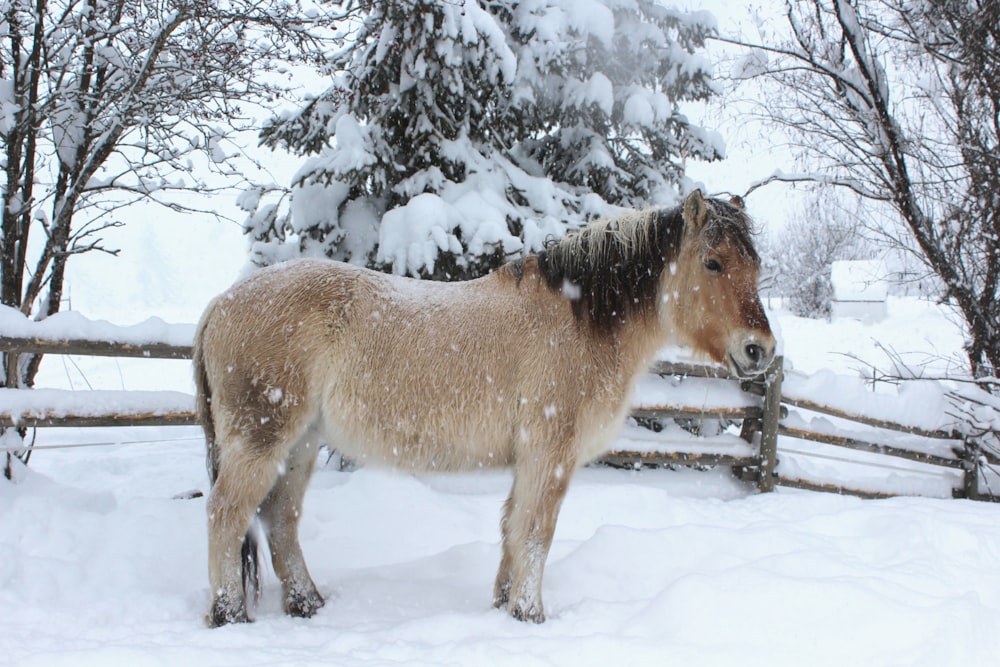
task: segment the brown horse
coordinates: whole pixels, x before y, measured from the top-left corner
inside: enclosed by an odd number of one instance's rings
[[[487,277],[460,283],[438,283],[391,276],[331,261],[301,260],[262,270],[212,301],[199,324],[194,354],[199,416],[205,431],[212,488],[208,503],[210,606],[206,621],[212,626],[248,620],[245,572],[254,562],[252,520],[259,517],[283,591],[285,612],[310,617],[324,604],[304,561],[296,533],[304,494],[321,443],[327,443],[358,463],[427,471],[513,466],[514,482],[502,516],[502,556],[492,601],[520,620],[543,621],[542,576],[560,505],[575,470],[604,451],[625,420],[631,386],[666,342],[690,345],[744,377],[761,373],[771,361],[775,342],[757,293],[758,259],[741,201],[705,199],[697,190],[677,209],[632,213],[590,224],[534,255],[509,263]]]

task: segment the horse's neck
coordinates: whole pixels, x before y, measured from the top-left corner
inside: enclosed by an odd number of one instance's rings
[[[621,379],[629,385],[652,365],[660,349],[670,342],[670,337],[659,324],[655,316],[645,316],[642,321],[627,322],[607,340],[608,353],[615,356]]]

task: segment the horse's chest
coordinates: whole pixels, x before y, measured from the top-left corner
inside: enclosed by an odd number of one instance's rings
[[[627,401],[623,401],[614,411],[598,411],[589,419],[583,419],[578,456],[578,462],[582,465],[595,459],[607,451],[611,443],[620,433],[628,408]]]

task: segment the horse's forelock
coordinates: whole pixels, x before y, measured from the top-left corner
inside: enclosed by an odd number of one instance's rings
[[[760,260],[753,239],[755,232],[751,219],[744,210],[729,203],[713,199],[706,199],[709,211],[701,239],[703,249],[709,250],[718,246],[724,241],[729,241],[738,253],[758,267]]]

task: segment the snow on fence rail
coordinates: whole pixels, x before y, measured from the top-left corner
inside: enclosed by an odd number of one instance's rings
[[[155,317],[131,326],[121,326],[102,321],[89,320],[76,311],[62,312],[38,322],[31,321],[15,309],[0,305],[0,352],[20,354],[49,354],[170,359],[190,359],[195,326],[187,324],[169,324]],[[165,391],[82,391],[47,389],[0,389],[0,427],[91,426],[139,425],[148,426],[194,425],[194,397],[181,392]]]
[[[742,479],[756,483],[763,492],[778,485],[871,497],[951,493],[955,497],[995,499],[981,488],[1000,459],[960,431],[953,400],[940,390],[911,384],[899,396],[875,395],[850,384],[856,380],[824,372],[810,377],[785,374],[780,356],[766,373],[752,381],[735,380],[723,368],[662,361],[638,385],[631,423],[600,462],[621,467],[677,465],[728,465]],[[193,396],[179,392],[0,389],[0,427],[182,425],[195,425]],[[0,352],[176,359],[190,359],[194,326],[166,324],[155,319],[131,328],[87,321],[72,313],[53,323],[28,323],[0,310]],[[932,486],[899,484],[899,479],[927,474],[929,468],[938,479]],[[849,476],[850,483],[831,481],[852,465],[867,467],[867,475]],[[815,446],[850,452],[847,457],[820,450]],[[812,450],[793,443],[811,443]]]
[[[194,409],[194,397],[186,393],[173,391],[123,391],[32,389],[0,389],[0,427],[23,427],[27,428],[64,426],[79,427],[120,426],[167,426],[195,424]]]
[[[913,380],[901,382],[896,394],[877,394],[865,388],[863,379],[823,372],[810,376],[792,374],[782,388],[782,404],[788,410],[778,426],[782,442],[782,461],[777,470],[784,485],[872,497],[899,495],[942,495],[996,501],[997,471],[1000,459],[992,448],[969,430],[969,420],[961,416],[968,397],[933,380]],[[799,460],[800,455],[806,458],[834,460],[838,465],[820,470]],[[836,467],[840,476],[849,478],[851,487],[835,485],[823,480]],[[852,466],[870,466],[879,473],[858,474],[850,472]],[[813,448],[803,451],[801,443],[817,444],[826,448],[826,452]],[[847,456],[831,455],[832,450],[849,451]],[[994,417],[999,416],[998,406],[993,405]]]

